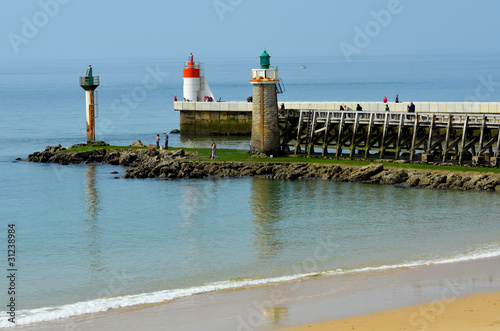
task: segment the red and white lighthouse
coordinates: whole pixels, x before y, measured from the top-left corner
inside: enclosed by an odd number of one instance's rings
[[[185,65],[183,71],[183,93],[184,101],[207,101],[215,99],[211,90],[203,75],[203,71],[202,64],[198,62],[194,62],[193,55],[191,52]]]

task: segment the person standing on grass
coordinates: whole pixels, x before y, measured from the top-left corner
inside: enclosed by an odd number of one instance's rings
[[[165,150],[168,150],[168,140],[169,138],[167,133],[164,133],[165,137]]]
[[[215,159],[217,157],[216,152],[216,144],[214,141],[211,146],[211,154],[210,159]]]

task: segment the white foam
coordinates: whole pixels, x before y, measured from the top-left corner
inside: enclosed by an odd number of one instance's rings
[[[24,310],[17,311],[17,325],[22,325],[50,321],[80,315],[97,313],[113,309],[144,304],[159,303],[197,294],[230,289],[235,289],[268,284],[288,282],[319,274],[317,273],[311,273],[271,278],[250,280],[232,281],[223,281],[182,289],[167,290],[149,293],[108,298],[103,298],[82,302],[53,307],[45,307],[36,309]],[[0,327],[8,327],[13,324],[3,319],[0,323]]]
[[[279,277],[259,279],[251,279],[236,281],[222,281],[188,288],[167,290],[141,294],[107,298],[102,298],[89,301],[59,306],[17,311],[16,318],[17,325],[23,325],[42,322],[52,321],[79,315],[99,313],[112,309],[127,307],[144,304],[159,303],[197,294],[230,289],[238,289],[242,288],[277,283],[282,283],[304,279],[314,276],[321,275],[336,275],[373,272],[438,264],[445,264],[500,256],[500,247],[496,245],[469,252],[459,253],[454,256],[446,258],[426,259],[406,262],[398,264],[356,268],[354,269],[339,269],[321,272],[307,273]],[[12,323],[8,322],[5,318],[0,321],[0,327],[12,327]],[[5,315],[5,311],[1,314]]]
[[[492,246],[483,248],[473,251],[462,253],[458,253],[455,255],[448,257],[410,261],[398,264],[376,266],[374,267],[365,267],[347,270],[338,269],[334,271],[328,271],[321,273],[325,275],[335,275],[349,273],[364,273],[391,270],[402,268],[408,268],[421,266],[445,264],[469,261],[500,256],[500,247],[493,245]]]

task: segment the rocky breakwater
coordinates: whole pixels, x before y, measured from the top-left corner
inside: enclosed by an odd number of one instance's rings
[[[45,150],[41,152],[36,152],[29,155],[26,161],[30,162],[53,163],[57,163],[62,165],[75,164],[81,164],[104,163],[114,165],[118,165],[130,167],[140,167],[151,168],[163,162],[183,159],[195,157],[196,153],[188,153],[181,149],[176,151],[166,150],[159,151],[154,149],[99,149],[77,152],[68,151],[75,146],[71,146],[67,149],[59,145],[57,146],[47,146]]]
[[[178,178],[232,177],[259,176],[269,179],[283,180],[319,179],[346,182],[357,182],[374,184],[393,185],[420,188],[470,190],[480,190],[500,192],[500,174],[485,174],[439,171],[405,170],[394,168],[385,168],[383,164],[371,164],[363,167],[316,164],[310,163],[281,163],[221,162],[199,161],[192,162],[182,161],[168,161],[151,167],[140,167],[128,169],[125,173],[124,178],[143,178],[147,177]]]
[[[35,162],[50,162],[62,164],[95,163],[105,163],[130,167],[124,173],[123,178],[166,178],[175,179],[180,178],[237,177],[256,176],[276,180],[293,180],[318,179],[345,182],[356,182],[373,184],[394,185],[417,188],[468,190],[482,190],[500,193],[500,174],[490,173],[440,171],[432,171],[386,167],[380,163],[371,164],[363,167],[357,166],[326,164],[303,163],[255,162],[227,162],[201,161],[196,159],[196,154],[180,150],[174,151],[101,149],[90,151],[69,153],[64,151],[64,147],[58,146],[52,147],[48,146],[45,151],[31,154],[26,161]]]

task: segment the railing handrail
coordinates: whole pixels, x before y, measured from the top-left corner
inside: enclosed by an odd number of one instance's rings
[[[80,85],[99,85],[99,76],[80,76],[79,83],[80,81]]]
[[[301,109],[298,113],[307,113],[312,111],[317,113],[316,118],[318,120],[323,120],[327,118],[329,113],[335,115],[330,117],[331,120],[338,120],[342,114],[347,114],[346,120],[350,120],[354,119],[356,115],[361,115],[363,120],[367,120],[371,118],[371,116],[376,116],[376,119],[381,120],[385,119],[386,114],[391,118],[388,120],[400,120],[401,116],[405,116],[405,121],[413,121],[417,116],[420,121],[425,122],[432,121],[432,117],[436,117],[434,123],[447,123],[450,117],[452,117],[454,123],[463,123],[466,119],[470,122],[475,123],[482,123],[485,117],[487,123],[498,123],[500,126],[500,115],[492,114],[494,115],[480,114],[462,114],[440,113],[421,113],[399,112],[393,111],[389,112],[385,111],[370,111],[362,110],[364,111],[348,110],[325,110],[315,109],[307,110]]]

